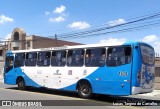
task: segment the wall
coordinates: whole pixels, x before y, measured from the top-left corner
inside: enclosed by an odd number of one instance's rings
[[[32,36],[33,38],[32,37],[33,41],[33,49],[40,48],[56,47],[58,46],[71,45],[69,46],[74,45],[83,45],[79,43],[70,42],[66,41],[58,40],[47,38],[42,37],[38,36]]]
[[[160,91],[160,57],[157,57],[155,60],[155,84],[154,89],[159,89]]]
[[[3,75],[2,75],[4,64],[4,62],[0,62],[0,79],[1,79]]]

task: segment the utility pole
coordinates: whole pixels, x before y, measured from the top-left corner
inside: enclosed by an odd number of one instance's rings
[[[57,34],[55,34],[56,45],[58,48],[57,36]]]
[[[6,53],[8,49],[7,42],[8,41],[4,41],[4,51],[3,55],[4,59],[3,58],[4,62],[6,58]]]

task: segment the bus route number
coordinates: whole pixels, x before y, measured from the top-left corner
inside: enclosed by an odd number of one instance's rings
[[[127,76],[129,74],[125,71],[120,71],[119,74],[119,76]]]

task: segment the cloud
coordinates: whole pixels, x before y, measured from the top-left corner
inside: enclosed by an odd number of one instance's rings
[[[160,37],[159,37],[156,35],[148,35],[150,36],[146,36],[140,41],[142,41],[149,44],[150,44],[153,48],[154,46],[155,52],[160,54]]]
[[[66,21],[64,20],[66,19],[61,16],[54,18],[49,18],[49,21],[52,22],[61,22]]]
[[[52,13],[48,11],[45,12],[45,15],[51,15],[56,16],[54,15],[59,14],[59,17],[52,17],[51,19],[51,17],[47,20],[50,22],[61,22],[65,21],[67,16],[69,15],[64,12],[66,9],[67,8],[63,5],[59,6],[61,7],[56,7],[54,11],[53,9],[53,13]]]
[[[4,45],[6,43],[3,41],[8,41],[9,38],[11,38],[11,33],[7,34],[4,38],[4,40],[3,38],[1,42],[0,40],[0,45]]]
[[[73,23],[68,25],[69,28],[79,29],[83,29],[90,28],[90,24],[84,21],[80,22],[82,21],[78,22],[73,22]]]
[[[46,10],[45,15],[49,15],[51,13],[47,11]]]
[[[63,5],[59,6],[61,7],[56,7],[56,9],[52,11],[55,13],[59,13],[59,14],[64,12],[66,9],[67,8]]]
[[[11,33],[10,33],[6,35],[4,39],[7,40],[10,38],[11,38]]]
[[[13,22],[14,20],[13,19],[2,14],[1,16],[0,14],[0,24],[3,24],[7,22]]]
[[[115,20],[107,22],[108,25],[110,26],[114,26],[126,23],[125,19],[119,19]]]
[[[158,38],[156,35],[148,35],[150,36],[146,36],[141,40],[144,42],[151,43],[149,42],[154,42],[159,39]]]
[[[156,35],[149,35],[147,36],[146,36],[139,40],[140,41],[147,43],[153,47],[155,51],[155,53],[158,53],[160,57],[160,37]],[[127,41],[131,41],[125,38],[115,38],[109,37],[111,38],[104,39],[99,41],[98,43],[102,44],[117,45],[125,43]]]
[[[125,38],[106,38],[108,39],[104,39],[99,42],[101,44],[115,45],[119,45],[122,44],[128,40]]]

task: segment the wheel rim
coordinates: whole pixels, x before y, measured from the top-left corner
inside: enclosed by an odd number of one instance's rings
[[[19,87],[23,87],[23,81],[20,81],[19,83]]]
[[[18,83],[18,87],[21,89],[25,88],[24,87],[24,83],[23,80],[20,80]]]
[[[84,84],[81,88],[81,93],[84,95],[88,95],[90,91],[90,90],[89,86],[85,85]]]

